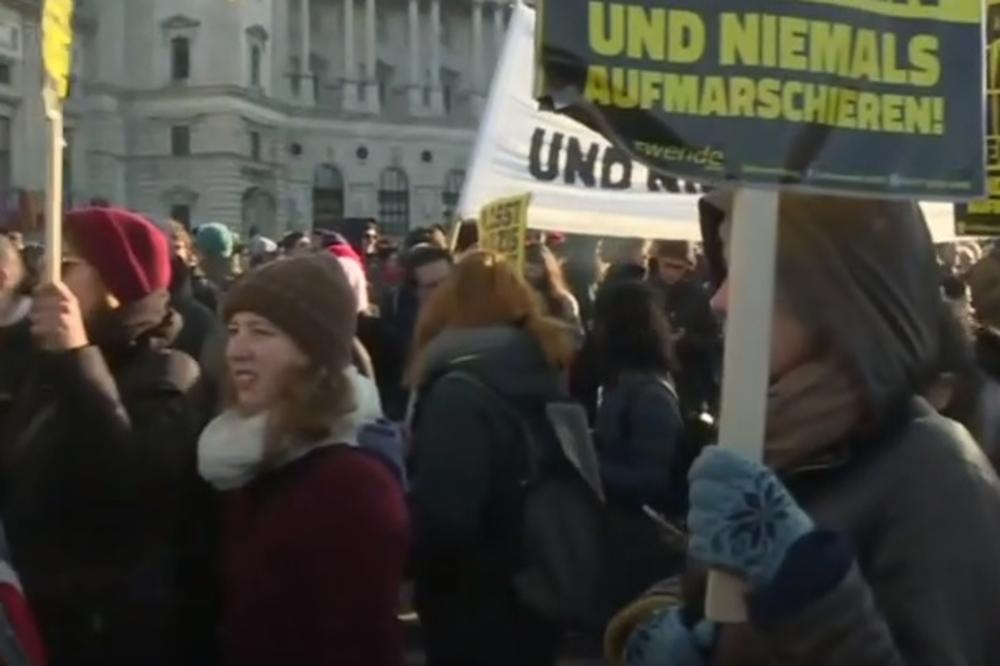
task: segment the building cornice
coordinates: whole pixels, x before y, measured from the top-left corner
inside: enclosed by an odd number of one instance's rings
[[[118,87],[100,84],[88,86],[87,95],[112,95],[130,108],[145,115],[156,115],[166,117],[181,117],[202,116],[215,113],[233,113],[267,126],[274,126],[287,131],[314,131],[337,130],[379,134],[387,133],[415,137],[431,137],[439,140],[465,142],[475,135],[476,127],[472,121],[457,126],[454,118],[413,118],[398,122],[387,122],[384,118],[313,108],[307,109],[268,98],[249,95],[247,89],[237,86],[173,87],[147,91],[127,91]]]

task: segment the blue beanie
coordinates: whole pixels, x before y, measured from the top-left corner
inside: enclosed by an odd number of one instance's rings
[[[232,232],[224,225],[215,222],[201,225],[196,232],[196,244],[199,251],[204,257],[230,258],[234,250],[234,238]]]

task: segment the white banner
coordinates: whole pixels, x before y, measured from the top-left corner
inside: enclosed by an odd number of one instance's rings
[[[540,111],[532,95],[535,11],[518,3],[511,17],[507,36],[494,77],[457,211],[462,218],[476,218],[482,206],[496,199],[531,192],[532,200],[528,223],[530,228],[581,234],[666,239],[701,240],[697,204],[699,189],[695,184],[651,175],[645,167],[633,161],[598,134],[562,115]],[[936,242],[954,240],[953,206],[948,203],[921,204]]]

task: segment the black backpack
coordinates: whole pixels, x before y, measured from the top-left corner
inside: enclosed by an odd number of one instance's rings
[[[603,489],[600,484],[597,457],[589,434],[585,411],[577,403],[555,402],[546,405],[544,426],[534,425],[507,400],[471,373],[459,370],[448,374],[484,393],[515,422],[524,434],[526,468],[519,473],[520,529],[515,549],[520,555],[521,565],[512,578],[520,602],[545,619],[568,629],[593,629],[595,604],[599,594],[606,526]]]

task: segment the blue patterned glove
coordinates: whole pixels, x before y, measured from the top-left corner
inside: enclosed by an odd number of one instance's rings
[[[690,470],[689,552],[696,559],[715,569],[729,571],[745,578],[754,590],[766,587],[774,578],[792,544],[802,536],[814,530],[813,521],[798,505],[778,478],[767,468],[751,461],[730,450],[714,446],[705,449]]]
[[[634,630],[625,648],[625,665],[630,666],[704,666],[706,653],[714,643],[717,625],[708,621],[702,621],[692,630],[685,626],[679,609],[675,607],[665,609],[653,615]]]

